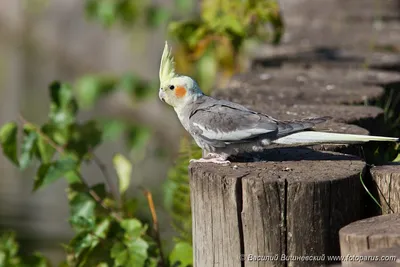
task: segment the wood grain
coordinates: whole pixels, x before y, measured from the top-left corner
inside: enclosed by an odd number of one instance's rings
[[[190,177],[193,224],[193,239],[195,266],[316,266],[316,261],[277,260],[259,261],[250,261],[251,256],[277,257],[281,259],[282,255],[293,256],[339,255],[338,231],[341,227],[360,218],[360,200],[361,190],[358,177],[365,164],[355,157],[335,153],[319,152],[308,149],[295,149],[274,149],[265,153],[263,160],[271,160],[266,162],[242,163],[233,163],[229,166],[222,166],[214,164],[192,163],[189,168]],[[246,261],[241,262],[239,255],[245,254]],[[317,264],[323,267],[326,259]]]

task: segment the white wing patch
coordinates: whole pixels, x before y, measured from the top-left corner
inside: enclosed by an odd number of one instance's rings
[[[197,127],[202,131],[202,135],[207,138],[211,140],[212,140],[235,141],[249,138],[255,136],[268,133],[273,131],[262,128],[258,128],[240,129],[233,131],[225,132],[218,129],[214,130],[207,129],[203,126],[197,123],[193,123],[193,125]]]

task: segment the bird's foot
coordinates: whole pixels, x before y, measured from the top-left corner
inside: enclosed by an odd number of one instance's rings
[[[222,157],[218,157],[214,158],[202,158],[195,160],[197,159],[192,159],[191,158],[190,163],[214,163],[218,164],[225,165],[225,166],[231,164],[231,162]]]

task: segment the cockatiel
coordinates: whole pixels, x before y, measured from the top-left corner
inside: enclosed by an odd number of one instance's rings
[[[250,110],[241,105],[227,101],[215,99],[204,94],[199,87],[195,80],[190,77],[176,74],[174,59],[166,41],[162,56],[159,73],[160,83],[159,98],[173,107],[183,127],[189,132],[203,152],[203,158],[191,161],[220,163],[221,164],[229,164],[228,158],[234,155],[261,151],[272,143],[290,145],[310,145],[326,143],[331,144],[340,144],[359,143],[371,141],[399,141],[399,138],[333,133],[310,131],[303,131],[327,120],[328,117],[314,118],[285,122],[277,120],[265,114]]]

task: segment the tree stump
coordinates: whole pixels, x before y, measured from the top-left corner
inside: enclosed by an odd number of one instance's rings
[[[272,149],[264,154],[264,159],[271,160],[267,162],[241,163],[233,163],[229,166],[201,163],[192,163],[189,167],[193,224],[194,266],[301,266],[324,266],[326,259],[320,255],[339,255],[338,232],[341,227],[360,218],[360,196],[361,192],[359,176],[365,165],[356,157],[335,153],[319,152],[308,149]],[[316,256],[313,260],[302,260],[295,257]]]
[[[359,104],[380,98],[384,92],[383,88],[376,85],[364,85],[358,76],[354,76],[352,81],[350,76],[345,82],[341,81],[342,77],[338,75],[332,78],[327,71],[325,78],[318,71],[306,70],[294,66],[292,69],[287,68],[286,70],[278,69],[267,69],[260,71],[255,71],[234,76],[229,83],[226,88],[217,90],[213,92],[214,96],[240,103],[247,98],[255,99],[260,103],[270,103],[277,102],[290,105],[297,104]]]
[[[387,248],[381,249],[374,249],[368,250],[362,253],[360,253],[359,257],[355,257],[358,261],[353,261],[350,266],[355,267],[400,267],[400,249],[399,245],[394,247]]]
[[[373,179],[376,184],[377,190],[379,194],[379,197],[382,208],[382,213],[385,214],[396,213],[400,213],[400,165],[387,165],[383,166],[372,167],[370,171]]]
[[[388,19],[395,14],[398,8],[395,1],[383,1],[378,9],[374,1],[363,1],[362,8],[358,1],[344,1],[330,0],[324,1],[324,5],[321,5],[319,0],[285,0],[280,1],[285,19],[285,32],[282,42],[294,44],[305,43],[321,47],[331,46],[336,47],[360,49],[367,52],[371,50],[371,43],[374,43],[374,49],[378,43],[390,44],[395,45],[399,43],[399,27],[397,21]],[[373,24],[377,17],[382,18],[380,27],[374,27]]]
[[[371,249],[376,249],[387,248],[395,246],[400,246],[400,214],[388,214],[390,215],[385,215],[373,217],[358,221],[350,224],[342,228],[339,233],[340,239],[340,248],[342,256],[351,255],[359,255]],[[343,266],[351,266],[355,262],[347,261],[342,261]]]
[[[315,65],[320,65],[330,67],[339,67],[348,69],[363,68],[367,66],[372,69],[389,70],[400,70],[400,56],[398,53],[366,50],[363,51],[359,49],[355,50],[342,49],[337,47],[318,47],[311,45],[302,45],[297,43],[295,44],[284,44],[277,46],[266,44],[254,51],[253,59],[250,66],[251,69],[269,68],[287,66],[298,66],[309,67]]]

